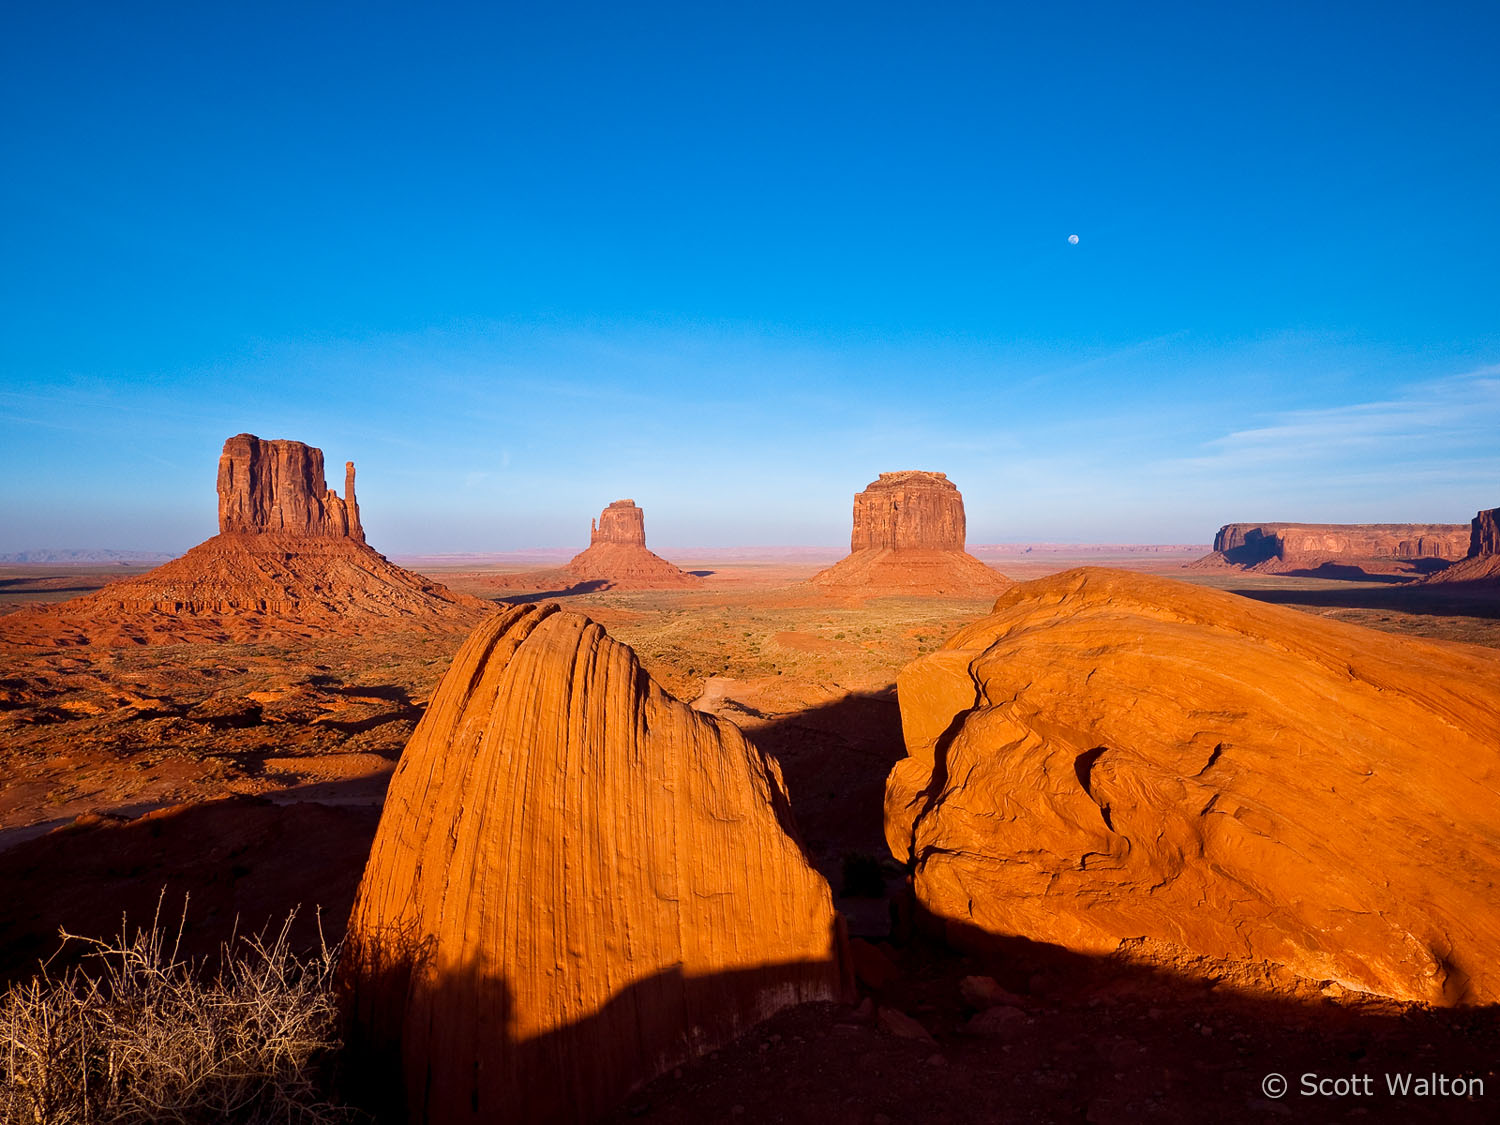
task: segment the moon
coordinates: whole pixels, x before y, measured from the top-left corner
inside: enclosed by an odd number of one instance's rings
[[[1070,234],[1067,239],[1068,243],[1072,245],[1077,245],[1079,242],[1079,236],[1076,234]]]

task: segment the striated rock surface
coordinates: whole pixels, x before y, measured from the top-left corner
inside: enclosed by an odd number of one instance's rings
[[[1500,508],[1479,511],[1471,523],[1471,531],[1470,546],[1466,557],[1494,556],[1500,555]]]
[[[372,627],[446,631],[475,624],[492,606],[397,566],[366,545],[354,493],[354,465],[346,462],[345,497],[324,488],[322,451],[295,441],[265,441],[243,433],[226,440],[218,475],[220,532],[183,555],[147,573],[112,583],[88,596],[0,617],[0,640],[29,646],[240,641],[353,633]]]
[[[960,945],[1011,934],[1100,955],[1141,940],[1194,955],[1277,963],[1303,977],[1403,999],[1476,1004],[1500,1000],[1500,896],[1500,658],[1488,650],[1395,637],[1186,584],[1129,572],[1083,569],[1016,586],[999,598],[992,614],[902,671],[897,685],[908,755],[886,784],[886,829],[892,854],[913,861],[916,896]]]
[[[1479,511],[1471,523],[1469,547],[1465,558],[1426,580],[1432,583],[1461,583],[1500,584],[1500,508]]]
[[[590,546],[605,543],[645,546],[644,518],[642,510],[630,499],[621,499],[613,502],[604,509],[599,519],[591,522]]]
[[[348,993],[353,1047],[376,1072],[399,1076],[410,1122],[596,1120],[635,1086],[697,1054],[717,1048],[785,1006],[841,998],[849,986],[843,940],[827,884],[808,866],[797,841],[779,768],[728,724],[672,700],[643,670],[632,652],[586,618],[549,605],[511,608],[477,628],[456,658],[396,769],[350,924]]]
[[[862,595],[926,595],[963,597],[997,593],[1007,587],[1011,580],[965,552],[966,529],[962,495],[944,473],[917,471],[881,473],[878,479],[854,497],[851,555],[811,578],[812,583],[834,592]]]
[[[917,549],[961,551],[965,550],[966,528],[962,498],[956,486],[941,472],[899,471],[883,473],[854,499],[851,553],[866,549]]]
[[[1196,563],[1199,568],[1226,565],[1268,573],[1313,569],[1327,563],[1381,560],[1455,560],[1463,557],[1468,548],[1469,528],[1464,525],[1434,524],[1350,524],[1236,523],[1222,526],[1214,538],[1213,553]]]
[[[591,525],[590,546],[567,563],[563,570],[573,581],[599,583],[597,588],[648,589],[688,587],[702,585],[699,577],[683,571],[646,548],[643,511],[630,499],[613,501]]]
[[[239,434],[226,440],[218,469],[219,529],[221,533],[283,532],[302,537],[364,539],[354,490],[355,472],[353,462],[346,462],[344,497],[325,487],[323,451],[293,440],[264,440],[249,434]]]

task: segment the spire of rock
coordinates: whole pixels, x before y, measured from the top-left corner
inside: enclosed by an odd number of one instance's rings
[[[359,511],[355,493],[355,466],[352,460],[346,461],[344,501],[351,536],[364,541],[363,529],[360,522]]]

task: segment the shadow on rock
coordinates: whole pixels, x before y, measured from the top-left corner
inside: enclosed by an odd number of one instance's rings
[[[578,582],[568,586],[550,590],[505,593],[489,599],[498,604],[531,604],[586,594],[599,592],[610,588],[612,584],[606,580],[592,579]]]
[[[283,920],[293,908],[301,908],[291,936],[295,949],[312,949],[318,945],[319,910],[323,934],[330,943],[342,938],[380,813],[377,805],[277,804],[259,798],[235,797],[153,811],[132,821],[92,814],[0,852],[0,900],[7,904],[0,921],[0,980],[24,979],[57,950],[59,926],[81,937],[107,938],[119,935],[123,917],[131,930],[149,925],[160,903],[162,921],[173,930],[183,920],[183,952],[191,956],[211,956],[236,928],[243,934]]]
[[[1460,585],[1438,587],[1405,583],[1381,587],[1327,588],[1311,590],[1253,587],[1244,588],[1226,587],[1233,593],[1270,604],[1341,609],[1380,610],[1418,615],[1474,617],[1495,620],[1500,618],[1500,599],[1493,588],[1470,589]]]
[[[614,1111],[643,1080],[685,1064],[717,1043],[703,1039],[729,1028],[728,1042],[751,1031],[790,997],[825,992],[833,958],[770,964],[703,974],[687,974],[675,967],[624,986],[596,1011],[564,1026],[536,1035],[517,1034],[514,992],[504,977],[488,975],[478,964],[434,966],[431,944],[386,934],[374,947],[350,947],[343,971],[346,998],[345,1067],[351,1094],[380,1121],[448,1123],[461,1121],[594,1122]]]

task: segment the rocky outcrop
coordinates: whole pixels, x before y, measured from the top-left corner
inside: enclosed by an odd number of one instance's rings
[[[323,451],[293,440],[264,440],[249,434],[240,434],[226,440],[218,469],[219,529],[221,533],[279,532],[306,538],[348,538],[365,541],[354,490],[355,472],[353,461],[345,463],[345,496],[325,487]]]
[[[1465,583],[1489,585],[1500,584],[1500,508],[1478,511],[1470,526],[1469,547],[1465,558],[1426,580],[1431,583]]]
[[[591,525],[590,546],[567,563],[563,569],[571,581],[596,584],[594,588],[641,589],[675,588],[701,585],[701,579],[680,569],[646,548],[643,511],[630,499],[613,501]]]
[[[785,1006],[842,997],[848,985],[843,942],[827,884],[809,867],[798,844],[779,767],[727,723],[697,712],[663,693],[628,649],[586,618],[549,605],[511,608],[477,628],[456,658],[396,769],[352,917],[346,955],[353,1049],[374,1073],[397,1075],[410,1122],[597,1120],[637,1085],[695,1055],[713,1050]]]
[[[1468,547],[1469,529],[1464,525],[1432,524],[1353,524],[1349,525],[1277,523],[1257,524],[1236,523],[1222,526],[1215,537],[1212,554],[1198,562],[1198,567],[1226,565],[1268,573],[1313,569],[1328,563],[1359,562],[1388,559],[1401,560],[1453,560],[1463,557]]]
[[[644,518],[642,510],[630,499],[621,499],[613,502],[605,508],[598,519],[591,522],[590,546],[604,543],[645,546]]]
[[[811,582],[832,592],[858,595],[979,596],[994,594],[1009,585],[1009,579],[965,552],[966,529],[962,495],[944,473],[917,471],[885,472],[854,498],[851,555],[811,578]]]
[[[1467,557],[1493,556],[1500,555],[1500,508],[1479,511],[1472,522],[1470,544]]]
[[[471,626],[493,607],[397,566],[366,545],[354,493],[354,466],[347,462],[344,498],[324,488],[322,451],[295,441],[266,441],[244,434],[226,440],[218,474],[220,533],[151,572],[109,584],[91,595],[0,618],[0,639],[26,645],[223,642],[355,633],[376,627],[442,632]]]
[[[1129,572],[1081,569],[1013,587],[996,602],[993,613],[901,672],[897,687],[908,754],[887,780],[886,829],[892,854],[912,863],[917,899],[959,945],[1013,935],[1101,955],[1142,940],[1190,955],[1276,963],[1305,978],[1409,1000],[1477,1004],[1499,1000],[1500,840],[1494,821],[1500,782],[1500,658],[1488,651],[1392,636],[1203,588]]]
[[[851,553],[867,549],[913,549],[961,551],[965,550],[966,528],[962,497],[955,485],[941,472],[899,471],[883,473],[854,499]]]

